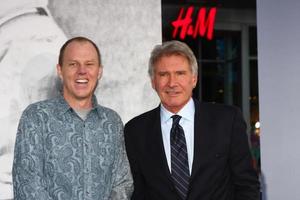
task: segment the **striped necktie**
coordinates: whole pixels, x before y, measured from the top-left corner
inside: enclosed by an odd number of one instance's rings
[[[184,132],[183,128],[179,125],[179,122],[181,118],[181,116],[177,115],[173,115],[172,118],[173,118],[173,122],[170,134],[171,152],[171,174],[173,181],[175,187],[182,200],[185,200],[187,196],[189,184],[190,175],[189,172],[188,159],[186,143]]]

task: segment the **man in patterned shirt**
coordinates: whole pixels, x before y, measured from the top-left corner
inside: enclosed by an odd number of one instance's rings
[[[83,37],[76,37],[67,41],[61,48],[57,68],[58,74],[63,84],[63,94],[56,98],[32,104],[25,109],[20,120],[17,134],[13,167],[13,180],[15,200],[25,199],[36,200],[109,200],[113,199],[120,200],[130,199],[133,188],[133,182],[124,146],[123,131],[123,124],[117,113],[112,110],[98,104],[94,92],[102,73],[101,58],[99,50],[93,41]]]

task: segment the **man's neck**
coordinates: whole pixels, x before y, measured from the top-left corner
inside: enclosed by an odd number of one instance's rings
[[[65,99],[70,106],[71,108],[76,109],[91,109],[93,105],[92,104],[92,96],[88,98],[81,99],[77,99],[71,98],[64,96]]]

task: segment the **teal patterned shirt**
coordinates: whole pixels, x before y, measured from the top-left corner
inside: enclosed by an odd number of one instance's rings
[[[25,109],[20,120],[16,139],[13,172],[14,200],[21,200],[123,200],[130,199],[133,188],[133,183],[129,165],[124,145],[123,128],[122,122],[118,114],[110,109],[98,105],[95,95],[93,98],[93,107],[84,122],[60,95],[58,98],[39,102],[32,104]]]

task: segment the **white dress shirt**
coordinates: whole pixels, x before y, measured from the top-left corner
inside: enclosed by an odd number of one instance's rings
[[[191,98],[185,106],[177,113],[173,113],[169,111],[161,104],[160,108],[161,126],[163,142],[167,161],[170,172],[171,172],[171,155],[170,136],[170,132],[172,125],[173,121],[171,117],[176,114],[181,116],[183,118],[181,118],[179,123],[182,127],[184,131],[186,141],[188,158],[189,167],[189,171],[191,175],[193,161],[194,147],[194,121],[195,107],[193,99]]]

